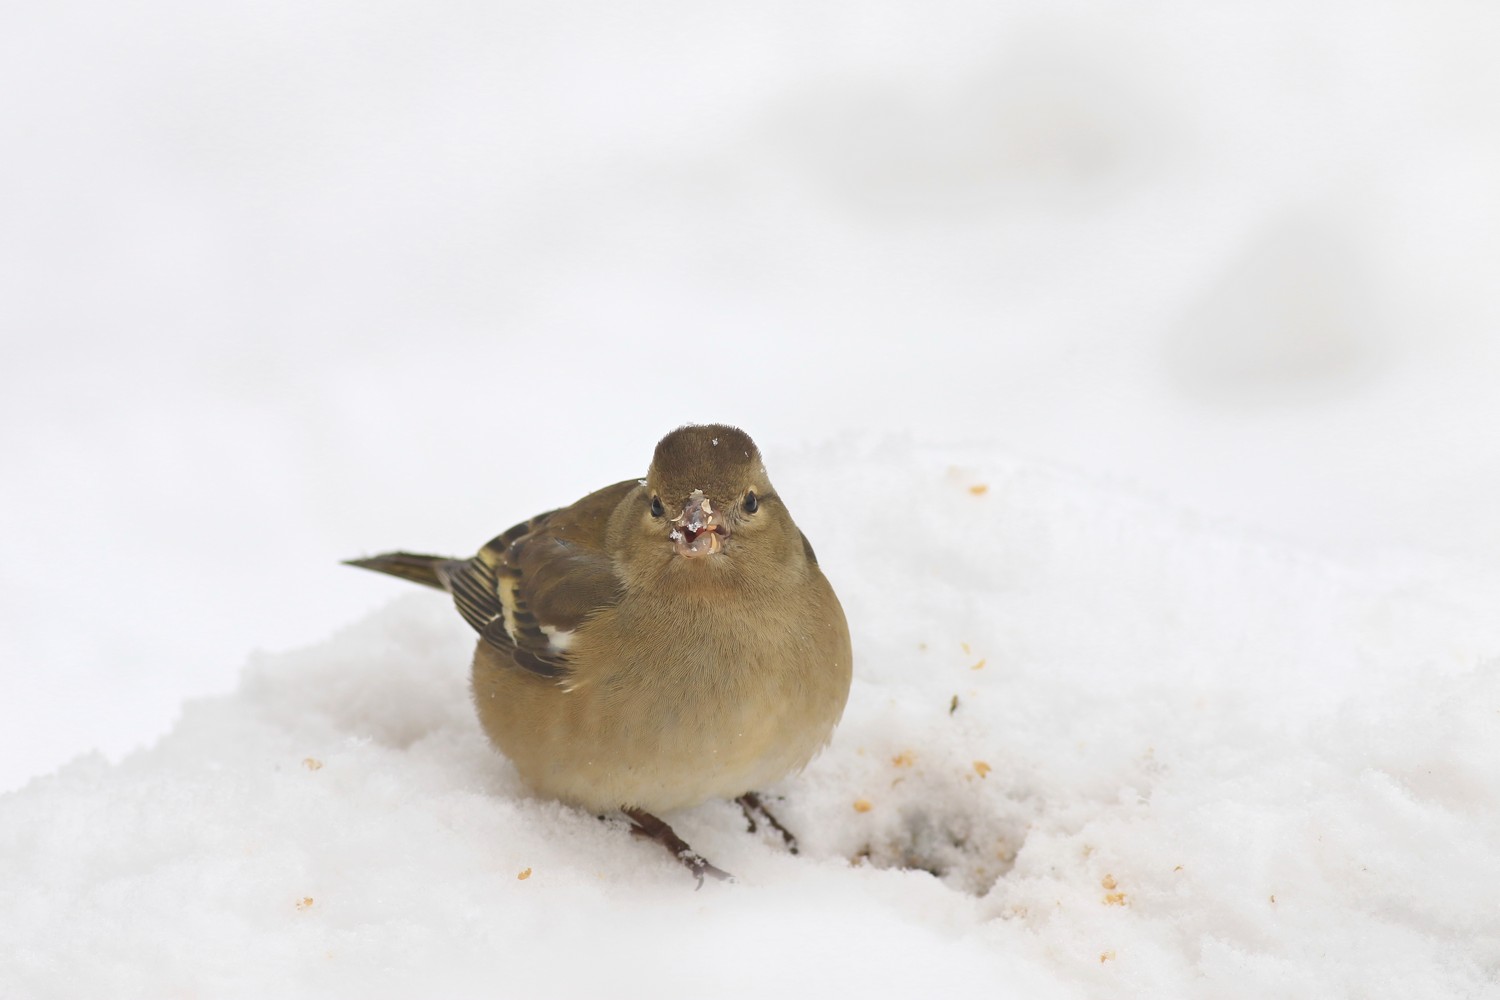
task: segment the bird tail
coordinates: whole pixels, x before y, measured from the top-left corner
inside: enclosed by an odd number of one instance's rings
[[[344,564],[387,574],[440,590],[449,590],[447,573],[443,571],[443,566],[456,562],[448,557],[395,552],[363,559],[345,560]]]

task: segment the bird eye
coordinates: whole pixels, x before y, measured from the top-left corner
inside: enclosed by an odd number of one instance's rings
[[[745,512],[751,514],[755,513],[758,509],[759,503],[754,491],[748,491],[743,501],[742,507]]]
[[[652,518],[661,518],[664,514],[664,507],[659,497],[653,495],[650,508]]]

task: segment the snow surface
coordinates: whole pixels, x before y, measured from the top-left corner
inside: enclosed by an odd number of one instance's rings
[[[466,695],[471,635],[441,594],[412,593],[307,650],[255,659],[234,695],[189,703],[171,735],[113,767],[90,755],[8,797],[0,814],[0,852],[9,867],[0,995],[262,995],[743,996],[798,995],[1380,997],[1500,996],[1500,852],[1500,621],[1441,593],[1386,587],[1294,550],[1206,526],[1192,517],[1059,473],[974,452],[846,445],[782,464],[782,491],[796,511],[822,495],[865,496],[879,482],[883,500],[805,519],[851,617],[858,669],[848,711],[829,751],[774,791],[779,816],[803,838],[801,857],[747,831],[736,807],[716,802],[671,817],[679,833],[741,881],[701,890],[655,845],[633,842],[622,825],[527,795],[510,766],[485,746]]]
[[[483,5],[65,0],[16,8],[0,36],[0,667],[0,995],[774,995],[1497,996],[1500,803],[1500,295],[1500,10],[1463,0],[1414,3],[806,5]],[[656,437],[685,420],[738,422],[752,432],[849,608],[857,685],[832,748],[776,793],[806,852],[793,859],[719,803],[671,819],[740,884],[694,891],[661,851],[593,818],[529,798],[480,738],[463,693],[469,634],[440,597],[338,566],[339,559],[397,546],[463,554],[517,520],[643,470]]]

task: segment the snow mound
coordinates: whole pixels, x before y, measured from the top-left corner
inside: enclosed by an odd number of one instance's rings
[[[619,824],[530,796],[483,740],[466,698],[471,634],[439,594],[413,592],[312,649],[254,660],[233,697],[190,703],[168,737],[114,766],[88,756],[1,799],[0,996],[796,996],[860,990],[872,995],[1325,997],[1498,996],[1500,854],[1500,627],[1441,590],[1373,579],[1105,484],[977,449],[947,452],[848,440],[777,466],[777,479],[846,605],[856,646],[856,684],[834,744],[804,772],[767,791],[804,852],[790,857],[769,834],[750,835],[734,806],[715,802],[670,818],[687,840],[740,881],[701,890],[657,846],[633,841]]]

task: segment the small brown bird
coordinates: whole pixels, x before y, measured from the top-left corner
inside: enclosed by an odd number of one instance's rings
[[[847,701],[853,662],[845,615],[810,546],[772,486],[753,440],[734,426],[706,425],[680,427],[659,441],[645,479],[620,482],[509,529],[467,560],[396,552],[349,563],[450,591],[459,612],[480,635],[472,665],[472,690],[483,729],[535,791],[597,812],[619,808],[632,820],[632,832],[662,842],[697,876],[725,877],[654,815],[721,797],[738,801],[754,831],[758,814],[796,851],[795,840],[766,809],[754,790],[804,766],[828,741]]]

